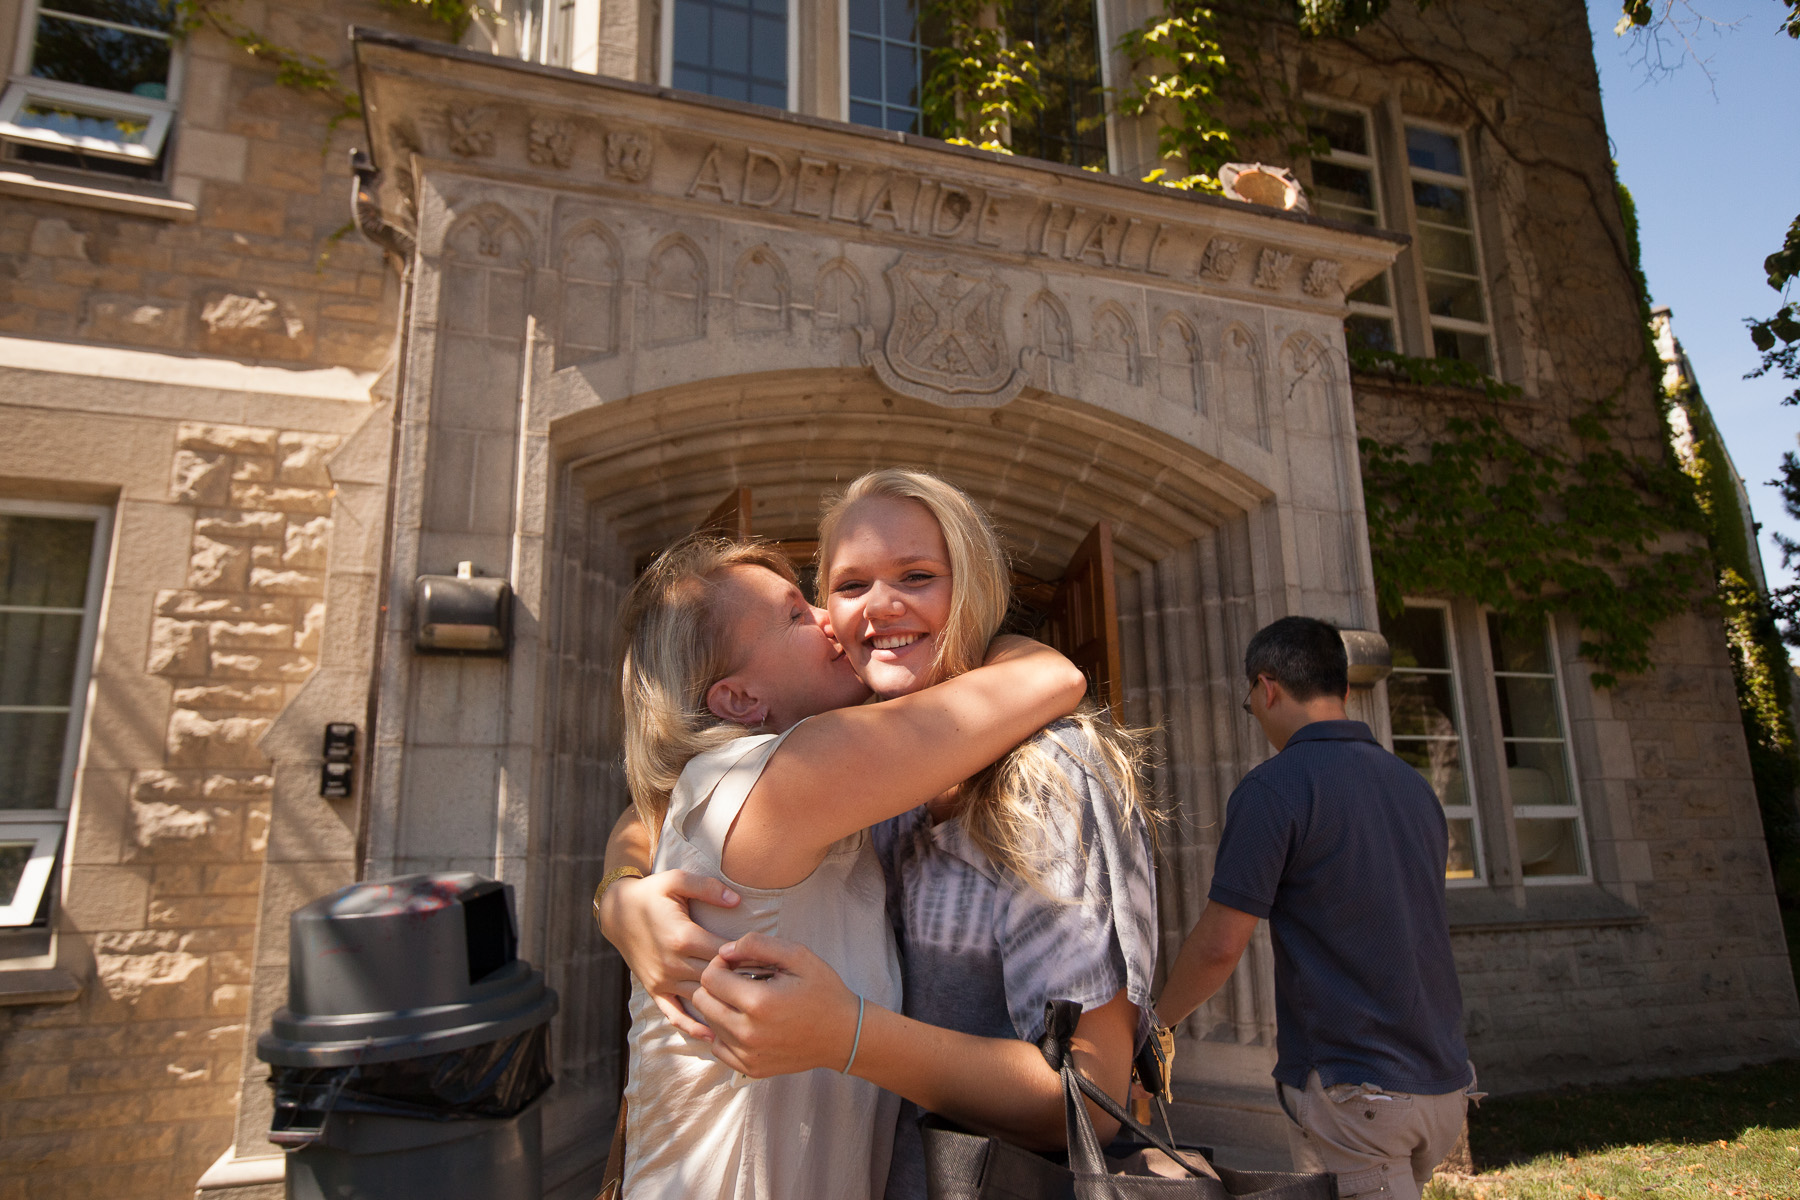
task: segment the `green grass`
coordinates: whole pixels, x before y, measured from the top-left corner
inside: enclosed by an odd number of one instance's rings
[[[1440,1175],[1427,1190],[1427,1200],[1623,1200],[1650,1197],[1792,1200],[1800,1195],[1800,1060],[1718,1074],[1489,1099],[1470,1113],[1470,1142],[1474,1176]]]

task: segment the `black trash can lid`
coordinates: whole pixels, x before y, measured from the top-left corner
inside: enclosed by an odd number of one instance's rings
[[[290,917],[289,998],[258,1042],[258,1057],[277,1065],[326,1067],[389,1061],[442,1052],[496,1040],[551,1019],[558,1001],[537,970],[517,958],[511,886],[471,873],[431,873],[355,884],[307,904]]]

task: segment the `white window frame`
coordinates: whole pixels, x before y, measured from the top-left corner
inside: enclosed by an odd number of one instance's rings
[[[158,101],[110,90],[35,78],[30,73],[41,0],[25,0],[11,79],[0,101],[0,140],[148,165],[157,162],[172,123],[186,59],[180,41],[169,34],[54,10],[59,17],[121,30],[138,36],[161,37],[170,42],[170,65],[165,100]],[[73,137],[16,123],[21,108],[32,102],[55,104],[98,116],[144,118],[149,124],[142,142],[134,143],[91,137]]]
[[[1572,752],[1568,710],[1554,615],[1546,616],[1541,632],[1550,669],[1549,673],[1503,671],[1496,665],[1492,668],[1490,684],[1497,714],[1499,703],[1499,680],[1504,677],[1549,679],[1558,727],[1562,734],[1560,739],[1501,737],[1498,752],[1498,769],[1503,778],[1509,821],[1537,819],[1571,820],[1575,821],[1577,844],[1584,871],[1578,874],[1529,876],[1524,873],[1522,862],[1515,864],[1524,886],[1554,886],[1588,882],[1593,879],[1593,862],[1578,774]],[[1545,744],[1560,740],[1564,770],[1571,803],[1566,806],[1531,805],[1520,807],[1512,804],[1510,780],[1507,776],[1505,747],[1508,741],[1516,743]],[[1488,638],[1487,621],[1493,610],[1484,606],[1479,609],[1481,637]]]
[[[1470,749],[1471,740],[1465,696],[1466,681],[1458,652],[1454,613],[1450,602],[1438,599],[1406,597],[1402,600],[1405,608],[1434,609],[1441,613],[1449,668],[1398,668],[1396,673],[1402,672],[1429,675],[1447,674],[1450,678],[1465,799],[1462,805],[1443,807],[1446,820],[1468,820],[1472,833],[1471,852],[1475,866],[1474,876],[1466,879],[1445,879],[1448,888],[1485,888],[1489,886],[1484,838],[1477,796],[1476,772]],[[1398,735],[1409,740],[1411,735]]]
[[[798,0],[788,0],[786,22],[787,60],[787,93],[785,111],[798,111],[800,106],[800,46]],[[667,19],[659,22],[658,74],[660,86],[673,88],[673,30],[677,6],[682,0],[668,0],[665,10]],[[847,10],[840,8],[840,74],[843,110],[847,122],[848,104],[847,61]]]
[[[1361,155],[1331,147],[1318,159],[1369,172],[1374,202],[1375,229],[1390,229],[1389,207],[1384,194],[1381,166],[1373,111],[1365,107],[1325,97],[1307,94],[1303,98],[1303,103],[1319,109],[1357,116],[1363,123],[1366,143],[1370,148],[1370,154]],[[1400,324],[1396,295],[1396,281],[1392,268],[1384,268],[1382,273],[1387,282],[1389,303],[1386,307],[1347,299],[1347,307],[1351,313],[1385,320],[1389,325],[1396,348],[1401,346]]]
[[[1481,233],[1481,220],[1465,129],[1405,115],[1402,119],[1400,155],[1407,173],[1408,191],[1405,201],[1411,206],[1414,225],[1423,224],[1412,198],[1410,184],[1415,181],[1455,188],[1463,192],[1467,200],[1470,224],[1467,231],[1473,244],[1476,270],[1475,276],[1487,320],[1483,323],[1431,313],[1425,262],[1421,251],[1419,258],[1419,277],[1428,289],[1420,298],[1421,310],[1426,320],[1427,336],[1437,329],[1485,336],[1489,350],[1488,373],[1499,379],[1499,356],[1494,334],[1493,309]],[[1404,141],[1406,128],[1415,128],[1455,138],[1465,174],[1455,175],[1413,166]],[[1431,358],[1437,356],[1434,341],[1429,348]]]
[[[0,838],[19,841],[30,835],[36,844],[30,863],[11,902],[0,906],[0,927],[28,926],[35,916],[50,878],[50,868],[65,831],[93,688],[92,662],[112,545],[113,509],[107,506],[45,501],[0,499],[0,513],[93,521],[94,531],[77,653],[74,665],[56,804],[52,809],[0,809]]]
[[[9,821],[0,824],[0,843],[18,843],[30,840],[33,847],[30,857],[9,903],[0,903],[0,928],[19,928],[31,925],[41,905],[65,828],[63,823],[21,823]]]

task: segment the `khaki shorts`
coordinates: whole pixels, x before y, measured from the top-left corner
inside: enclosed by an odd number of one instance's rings
[[[1341,1200],[1372,1197],[1418,1200],[1435,1167],[1451,1152],[1463,1130],[1469,1094],[1475,1086],[1442,1095],[1417,1095],[1385,1091],[1371,1084],[1340,1084],[1324,1088],[1316,1071],[1309,1074],[1305,1091],[1278,1083],[1279,1097],[1290,1119],[1287,1128],[1295,1171],[1335,1173]]]

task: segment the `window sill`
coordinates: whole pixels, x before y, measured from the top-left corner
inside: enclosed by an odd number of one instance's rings
[[[1524,908],[1515,906],[1511,894],[1482,889],[1452,889],[1446,894],[1449,925],[1452,933],[1500,932],[1533,929],[1645,925],[1649,918],[1638,909],[1592,884],[1573,885],[1526,888]]]
[[[75,948],[51,930],[41,927],[0,930],[0,1007],[72,1002],[82,994],[89,972],[78,957],[72,961],[68,952]]]
[[[83,990],[83,982],[70,972],[59,968],[46,968],[11,970],[0,968],[0,1006],[55,1003],[65,1003],[77,999]]]
[[[186,223],[197,219],[197,208],[193,204],[171,198],[84,184],[40,175],[21,169],[19,164],[11,164],[0,170],[0,193],[95,208],[132,215]]]

